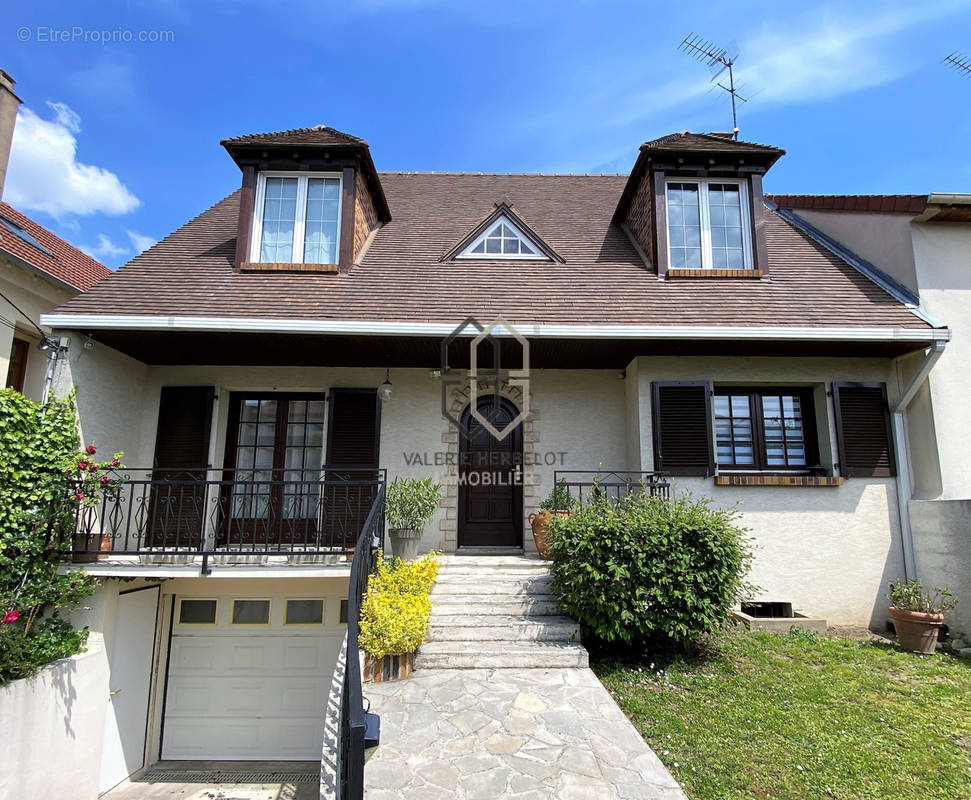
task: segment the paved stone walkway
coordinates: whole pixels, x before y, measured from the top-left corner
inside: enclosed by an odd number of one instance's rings
[[[611,800],[686,800],[679,786],[588,668],[539,669],[421,670],[404,681],[364,685],[365,695],[381,718],[381,743],[365,768],[366,800]]]

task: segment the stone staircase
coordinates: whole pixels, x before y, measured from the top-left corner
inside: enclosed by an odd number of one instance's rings
[[[432,610],[428,636],[416,655],[415,669],[534,668],[588,667],[588,654],[579,641],[579,625],[570,618],[563,615],[549,589],[550,577],[547,565],[536,556],[446,556],[441,558],[440,571],[431,594]]]

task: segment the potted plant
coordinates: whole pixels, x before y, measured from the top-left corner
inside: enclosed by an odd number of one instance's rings
[[[441,485],[433,484],[430,478],[420,479],[396,478],[388,487],[386,497],[386,512],[394,556],[407,560],[416,557],[421,534],[439,506],[441,497]]]
[[[575,503],[565,482],[561,480],[553,488],[549,496],[540,503],[538,511],[530,514],[529,519],[535,544],[540,557],[544,559],[549,559],[548,528],[550,520],[555,516],[568,517]]]
[[[934,588],[933,593],[926,592],[918,580],[891,583],[888,597],[892,604],[889,609],[901,649],[912,652],[923,653],[934,653],[945,611],[953,608],[956,602],[950,590],[943,587]]]

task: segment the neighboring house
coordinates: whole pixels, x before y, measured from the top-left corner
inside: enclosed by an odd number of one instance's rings
[[[14,388],[35,400],[43,397],[45,379],[53,348],[44,343],[39,324],[40,315],[52,310],[111,273],[108,268],[55,235],[5,203],[0,203],[0,377],[3,386]],[[14,81],[0,69],[0,198],[2,193],[13,129],[20,100],[13,92]]]
[[[948,617],[958,632],[971,636],[971,460],[971,425],[966,400],[969,384],[967,365],[971,357],[971,194],[934,193],[927,195],[842,195],[838,196],[786,195],[772,198],[783,210],[882,270],[896,294],[923,310],[928,316],[947,323],[954,337],[916,396],[906,419],[910,448],[910,484],[912,495],[908,504],[916,551],[916,572],[926,586],[949,585],[962,600]],[[917,366],[917,356],[901,361],[901,373],[908,376]]]
[[[104,787],[142,765],[143,759],[314,759],[329,672],[340,647],[348,566],[341,558],[358,533],[382,478],[432,476],[449,484],[422,549],[533,550],[525,518],[552,489],[556,470],[579,470],[587,492],[597,472],[630,471],[636,481],[662,471],[676,493],[688,490],[739,510],[757,545],[753,578],[761,599],[788,602],[833,623],[884,626],[887,582],[904,574],[907,543],[897,510],[897,464],[907,442],[895,441],[889,410],[914,393],[902,366],[947,343],[950,331],[881,285],[879,272],[818,242],[763,203],[762,178],[784,151],[715,134],[674,134],[644,144],[631,175],[545,175],[377,172],[365,141],[322,127],[227,139],[223,144],[242,172],[242,187],[94,287],[42,319],[73,341],[54,381],[61,392],[76,386],[85,440],[107,452],[124,449],[131,479],[105,508],[86,547],[113,551],[87,568],[94,574],[139,579],[105,582],[82,621],[104,632],[111,662],[115,729],[109,730]],[[528,390],[514,374],[470,409],[468,331],[442,368],[441,342],[470,315],[487,325],[501,317],[529,341]],[[468,439],[446,417],[465,421],[474,411],[500,428],[528,406],[529,418],[499,443],[481,427]],[[511,335],[494,343],[515,373],[522,365]],[[503,480],[472,479],[483,463]]]
[[[63,240],[5,203],[0,202],[0,374],[5,386],[14,388],[35,400],[43,399],[45,382],[53,348],[44,344],[39,318],[112,273],[108,268]]]

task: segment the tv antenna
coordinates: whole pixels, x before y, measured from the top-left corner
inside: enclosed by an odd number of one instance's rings
[[[748,102],[747,98],[741,96],[735,86],[734,82],[733,67],[739,55],[738,46],[734,42],[730,42],[727,48],[720,47],[698,35],[691,34],[682,41],[679,49],[707,64],[712,73],[711,82],[716,82],[718,86],[727,92],[731,96],[733,131],[733,139],[737,140],[739,131],[737,120],[737,101]],[[727,69],[728,75],[728,85],[718,79]]]
[[[943,63],[947,64],[960,72],[971,74],[971,59],[968,58],[956,52],[953,52],[944,58]]]

